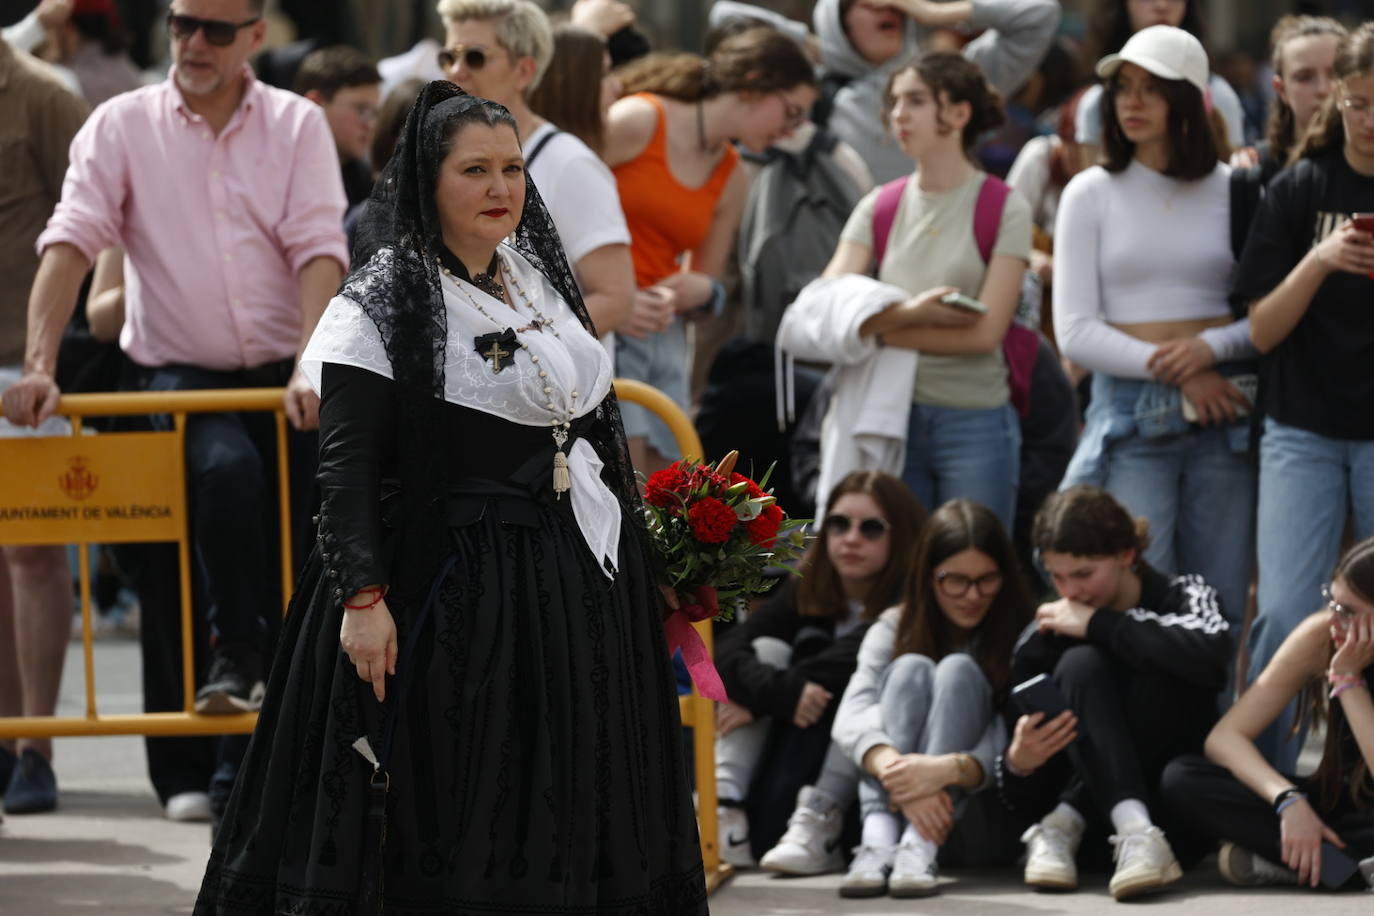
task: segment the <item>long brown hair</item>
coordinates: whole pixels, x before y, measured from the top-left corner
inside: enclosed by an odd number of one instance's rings
[[[1301,158],[1315,156],[1332,149],[1343,149],[1345,142],[1345,133],[1340,107],[1340,92],[1332,94],[1314,117],[1313,123],[1301,142],[1295,146],[1290,158],[1290,165]],[[1334,64],[1337,80],[1374,73],[1374,22],[1366,22],[1343,39],[1338,49]]]
[[[935,591],[935,569],[948,558],[967,549],[979,550],[993,560],[1002,576],[1002,584],[987,613],[976,628],[972,653],[997,696],[1004,697],[1010,685],[1012,652],[1017,638],[1031,617],[1031,602],[1011,541],[997,517],[987,507],[963,498],[944,503],[930,516],[915,551],[894,642],[894,657],[914,652],[937,661],[959,649],[965,638],[941,611]]]
[[[686,102],[697,102],[723,93],[748,91],[763,93],[789,90],[801,85],[815,85],[816,79],[812,65],[800,47],[792,38],[769,26],[757,26],[725,38],[705,57],[685,52],[655,52],[632,61],[617,72],[626,93],[648,92]]]
[[[597,33],[569,22],[555,27],[553,34],[553,53],[545,76],[531,93],[528,100],[531,110],[579,139],[599,155],[603,151],[605,126],[600,105],[600,94],[606,41]]]
[[[1286,75],[1284,48],[1287,43],[1296,39],[1324,35],[1343,38],[1349,33],[1343,24],[1332,18],[1306,15],[1285,15],[1279,19],[1271,32],[1270,41],[1272,58],[1271,62],[1274,74],[1282,78]],[[1293,109],[1281,98],[1275,97],[1266,126],[1266,139],[1272,159],[1281,163],[1287,161],[1301,133],[1296,124]]]
[[[1314,777],[1321,809],[1329,810],[1337,804],[1344,784],[1343,774],[1347,766],[1346,753],[1351,750],[1347,737],[1350,730],[1341,703],[1328,700],[1326,671],[1334,654],[1334,646],[1328,643],[1323,671],[1305,685],[1298,699],[1298,707],[1302,712],[1293,728],[1294,736],[1309,725],[1325,723],[1326,731],[1323,755]],[[1374,536],[1353,545],[1339,561],[1332,575],[1332,579],[1341,579],[1349,589],[1366,601],[1374,602]],[[1350,801],[1362,808],[1374,804],[1374,773],[1357,746],[1353,750],[1353,759],[1348,789]],[[1365,674],[1367,680],[1373,672],[1367,668]]]
[[[880,471],[856,471],[848,474],[835,485],[827,500],[825,511],[827,516],[841,497],[851,494],[867,494],[877,503],[889,525],[889,559],[864,598],[863,620],[872,621],[886,608],[899,600],[902,585],[916,540],[927,520],[926,510],[919,500],[900,479]],[[826,537],[822,535],[813,541],[800,564],[801,575],[797,592],[798,612],[805,616],[836,617],[846,612],[847,600],[840,578],[829,556]]]

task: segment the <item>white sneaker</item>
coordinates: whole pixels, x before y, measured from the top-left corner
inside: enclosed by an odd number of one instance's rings
[[[751,850],[748,818],[744,809],[736,805],[721,805],[717,807],[718,827],[718,840],[721,859],[736,868],[753,868],[757,864]]]
[[[1222,843],[1218,856],[1218,870],[1226,881],[1236,886],[1296,885],[1300,882],[1297,872],[1272,862],[1232,842]]]
[[[840,837],[843,827],[842,811],[814,787],[807,786],[800,789],[796,807],[789,819],[787,829],[776,845],[761,858],[759,865],[763,870],[790,875],[818,875],[840,870],[844,867],[843,853],[840,847]]]
[[[892,870],[897,846],[859,846],[854,851],[854,858],[847,873],[841,882],[839,892],[841,897],[852,898],[884,896],[888,889],[888,877]]]
[[[1110,837],[1110,841],[1115,848],[1116,867],[1109,884],[1109,892],[1119,901],[1161,888],[1182,878],[1182,870],[1161,830],[1154,825],[1143,831],[1133,831]]]
[[[165,808],[165,816],[170,820],[178,822],[208,822],[211,817],[211,807],[209,795],[204,792],[188,791],[175,794],[168,799]]]
[[[894,898],[912,898],[929,896],[938,892],[938,873],[936,857],[939,848],[923,840],[913,842],[903,842],[897,847],[892,870],[888,883],[889,893]]]
[[[1027,829],[1020,839],[1027,847],[1024,883],[1033,887],[1063,890],[1075,890],[1079,884],[1075,860],[1082,833],[1081,825],[1052,811],[1038,823]]]

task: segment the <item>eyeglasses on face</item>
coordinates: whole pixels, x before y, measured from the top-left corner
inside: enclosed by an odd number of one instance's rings
[[[877,541],[891,528],[890,524],[884,519],[877,517],[869,517],[861,519],[856,519],[842,514],[834,513],[829,515],[824,519],[822,529],[828,535],[843,537],[856,525],[860,535],[870,541]]]
[[[199,18],[168,11],[168,27],[173,37],[179,40],[189,40],[199,31],[203,31],[205,39],[209,44],[220,47],[227,47],[235,41],[240,30],[253,25],[259,21],[261,17],[256,17],[237,23],[229,21]]]
[[[945,571],[936,574],[936,585],[943,594],[951,598],[963,598],[971,588],[975,589],[979,597],[991,597],[996,595],[1002,582],[1002,574],[996,571],[974,578],[955,572]]]
[[[1331,582],[1321,586],[1321,595],[1325,602],[1325,608],[1343,620],[1348,622],[1354,617],[1355,611],[1335,599],[1333,595]]]
[[[806,120],[807,112],[806,108],[791,101],[782,91],[777,93],[783,104],[784,110],[784,123],[787,130],[794,130]]]
[[[471,71],[477,71],[482,69],[488,61],[488,52],[480,46],[467,46],[459,45],[441,49],[437,54],[437,60],[441,69],[447,71],[454,68],[460,58],[466,67]]]
[[[1369,118],[1371,114],[1371,103],[1365,98],[1344,96],[1339,100],[1339,105],[1345,115],[1352,117]]]

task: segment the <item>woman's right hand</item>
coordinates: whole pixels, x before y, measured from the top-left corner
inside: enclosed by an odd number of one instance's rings
[[[1327,271],[1341,271],[1359,274],[1374,275],[1374,234],[1357,229],[1352,221],[1348,220],[1331,233],[1314,248],[1317,259]]]
[[[945,843],[954,824],[954,804],[949,794],[942,790],[900,805],[898,809],[906,820],[913,825],[921,836],[938,846]]]
[[[398,650],[395,624],[384,599],[380,599],[374,607],[344,610],[340,634],[340,646],[356,668],[360,679],[371,683],[377,700],[384,701],[386,686],[385,679],[388,674],[395,676]],[[359,599],[365,592],[346,602],[352,604],[362,603]]]
[[[1042,766],[1056,754],[1068,746],[1076,737],[1077,718],[1071,710],[1065,710],[1048,722],[1044,721],[1044,713],[1038,712],[1021,716],[1017,721],[1011,742],[1004,758],[1017,772],[1028,776]]]
[[[751,723],[755,720],[749,709],[732,701],[717,705],[716,714],[717,735],[723,737],[737,728]]]
[[[1325,840],[1342,849],[1346,845],[1336,833],[1322,821],[1312,808],[1306,798],[1300,797],[1285,808],[1280,816],[1281,828],[1281,849],[1284,864],[1298,873],[1300,885],[1307,884],[1314,888],[1320,883],[1321,869],[1321,843]]]
[[[1205,370],[1190,377],[1179,386],[1182,392],[1193,404],[1196,409],[1198,424],[1203,426],[1230,423],[1236,420],[1238,407],[1248,408],[1252,406],[1244,394],[1216,370]]]
[[[907,325],[946,328],[961,328],[970,327],[982,317],[976,313],[949,305],[940,301],[941,297],[958,291],[955,287],[943,286],[931,289],[905,300],[897,306],[903,318],[902,324]]]
[[[642,340],[653,334],[661,332],[670,326],[675,316],[674,305],[675,299],[672,292],[660,286],[654,286],[636,290],[633,298],[631,310],[624,322],[616,328],[616,333],[623,334]]]
[[[795,708],[793,722],[798,728],[808,728],[816,724],[821,718],[833,697],[832,693],[819,684],[808,681],[804,685]]]

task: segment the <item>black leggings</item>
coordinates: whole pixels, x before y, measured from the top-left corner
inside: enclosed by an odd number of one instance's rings
[[[1161,674],[1136,670],[1093,644],[1079,643],[1063,651],[1052,674],[1078,718],[1078,740],[1056,760],[1063,773],[1061,800],[1076,808],[1089,822],[1089,837],[1096,837],[1110,828],[1109,815],[1115,803],[1136,798],[1149,806],[1153,819],[1165,830],[1177,858],[1186,866],[1204,857],[1210,845],[1205,839],[1169,818],[1158,804],[1160,779],[1168,761],[1181,754],[1198,752],[1216,716],[1215,693]],[[1084,843],[1088,865],[1093,863],[1105,844]]]
[[[1172,761],[1165,769],[1161,789],[1165,805],[1176,820],[1213,839],[1231,841],[1276,864],[1282,864],[1280,821],[1270,804],[1241,783],[1225,768],[1212,763],[1197,755],[1187,755]],[[1345,852],[1358,861],[1374,855],[1374,807],[1355,808],[1346,796],[1342,798],[1334,809],[1317,812],[1324,822],[1336,832],[1347,845]],[[1346,886],[1352,888],[1366,886],[1358,872]],[[1310,780],[1293,778],[1291,782],[1306,791],[1311,788]]]

